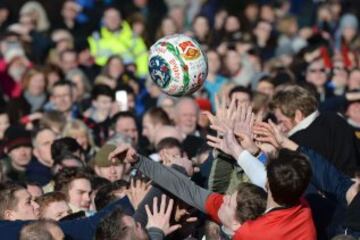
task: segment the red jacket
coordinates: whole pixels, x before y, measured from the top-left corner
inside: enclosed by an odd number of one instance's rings
[[[311,210],[306,201],[305,200],[301,200],[300,204],[290,208],[275,209],[253,220],[246,221],[235,233],[232,240],[310,240],[316,240],[316,232],[312,217]],[[223,202],[223,195],[217,194],[211,194],[208,198],[206,204],[206,211],[213,220],[220,223],[217,212]]]

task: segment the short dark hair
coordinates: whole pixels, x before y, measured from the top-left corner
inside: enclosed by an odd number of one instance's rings
[[[175,138],[169,137],[163,139],[157,144],[156,148],[157,152],[158,152],[164,149],[175,148],[179,148],[182,152],[183,150],[183,148],[179,140]]]
[[[152,107],[154,108],[150,108],[144,115],[145,116],[149,116],[153,124],[157,123],[161,123],[163,125],[171,125],[171,121],[166,111],[159,107]]]
[[[26,188],[25,186],[17,183],[8,182],[6,183],[1,183],[0,186],[0,219],[3,220],[5,219],[5,211],[14,209],[17,205],[19,200],[15,197],[15,193],[20,190],[25,190]]]
[[[117,122],[118,121],[123,118],[132,118],[135,122],[136,124],[136,118],[134,114],[132,112],[128,111],[121,111],[123,112],[119,112],[112,117],[112,124],[111,124],[113,128],[114,128]]]
[[[121,179],[111,183],[105,185],[100,188],[97,193],[94,200],[95,206],[97,211],[99,211],[109,204],[117,199],[116,194],[115,196],[114,191],[120,190],[121,188],[126,187],[127,189],[128,185],[129,185],[127,181]]]
[[[240,183],[237,188],[237,193],[236,200],[237,204],[235,216],[237,220],[241,223],[243,223],[248,220],[254,220],[266,211],[266,205],[267,195],[264,189],[253,184],[249,183]]]
[[[55,182],[54,189],[55,191],[59,191],[63,193],[68,197],[68,193],[69,187],[72,182],[77,179],[87,179],[91,184],[91,179],[92,177],[90,173],[84,169],[82,168],[63,168],[54,178]]]
[[[81,146],[79,144],[74,138],[68,137],[62,137],[64,138],[57,139],[52,143],[51,148],[51,155],[56,164],[58,164],[62,158],[66,155],[73,154],[78,151],[82,152],[83,150]]]
[[[310,181],[312,174],[311,167],[308,158],[304,155],[298,152],[285,149],[281,149],[276,157],[269,161],[266,168],[267,172],[267,176],[269,188],[272,195],[272,197],[277,204],[288,207],[293,206],[299,203],[300,198],[303,194],[307,187]]]
[[[114,210],[111,214],[107,216],[101,221],[96,230],[95,239],[96,240],[118,240],[135,239],[133,235],[134,234],[132,230],[133,229],[127,228],[124,224],[123,219],[126,215],[127,216],[121,208],[117,208],[119,209]]]
[[[229,98],[231,99],[233,95],[233,94],[238,93],[244,93],[249,95],[250,101],[252,98],[252,91],[249,89],[245,87],[241,86],[236,86],[232,88],[229,93]]]
[[[70,90],[74,87],[74,85],[71,81],[67,80],[62,80],[64,79],[60,80],[54,83],[54,84],[51,89],[51,95],[53,95],[54,89],[57,87],[67,86],[71,89]]]
[[[96,100],[101,95],[109,97],[110,97],[113,101],[115,97],[114,95],[114,91],[108,86],[104,84],[98,84],[96,85],[95,85],[91,93],[91,98],[92,100]]]

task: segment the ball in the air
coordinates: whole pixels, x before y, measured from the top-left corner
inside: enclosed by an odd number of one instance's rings
[[[192,38],[182,34],[176,34],[174,35],[166,36],[157,41],[150,49],[149,62],[149,72],[152,79],[161,90],[166,93],[173,96],[181,96],[190,94],[199,89],[206,79],[208,71],[208,64],[206,55],[201,49],[199,44]]]

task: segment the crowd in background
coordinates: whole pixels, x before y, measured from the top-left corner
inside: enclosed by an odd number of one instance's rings
[[[211,239],[353,239],[360,236],[360,196],[359,192],[360,160],[360,64],[359,5],[356,0],[224,0],[56,0],[46,1],[0,0],[0,237],[6,239],[109,239]],[[209,71],[204,85],[192,95],[175,98],[164,94],[148,75],[148,50],[159,38],[176,33],[188,35],[198,41],[207,56]],[[118,92],[126,93],[124,102],[116,98]]]

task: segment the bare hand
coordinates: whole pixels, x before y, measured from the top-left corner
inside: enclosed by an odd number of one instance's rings
[[[134,181],[134,179],[132,179],[130,185],[130,186],[127,192],[128,197],[130,201],[134,208],[135,209],[137,209],[139,205],[151,188],[150,185],[151,182],[145,183],[145,182],[138,179],[139,180]]]
[[[157,228],[162,230],[166,236],[182,227],[181,226],[180,224],[170,226],[170,219],[174,203],[173,199],[170,199],[170,200],[167,206],[166,205],[166,196],[164,195],[163,194],[161,198],[160,209],[158,209],[158,198],[156,197],[154,198],[152,212],[150,210],[149,206],[145,204],[145,208],[148,218],[148,222],[146,228]]]
[[[131,145],[127,144],[120,144],[116,149],[109,154],[108,159],[111,161],[116,161],[116,159],[119,159],[127,163],[135,163],[137,160],[137,153],[136,151]]]
[[[209,146],[216,148],[222,151],[227,154],[232,156],[236,159],[243,150],[239,143],[238,143],[232,130],[228,128],[223,137],[224,138],[207,135],[207,142]]]

